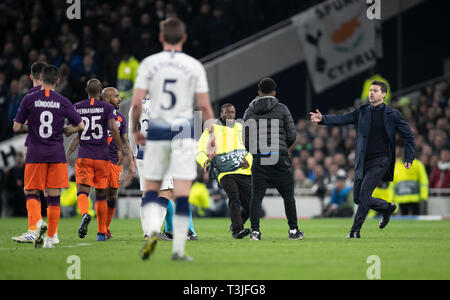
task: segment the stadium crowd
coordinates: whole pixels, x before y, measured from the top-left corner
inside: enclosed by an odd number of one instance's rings
[[[144,58],[161,50],[158,40],[159,22],[170,16],[177,16],[186,22],[190,37],[183,51],[197,58],[203,57],[279,22],[320,1],[316,0],[286,0],[282,1],[264,0],[251,0],[247,1],[235,0],[169,0],[81,1],[81,20],[69,20],[65,14],[69,6],[66,1],[52,0],[5,0],[0,3],[0,29],[2,33],[0,40],[0,142],[12,136],[12,120],[15,116],[21,100],[31,86],[31,82],[28,77],[31,64],[39,59],[55,65],[61,68],[62,77],[57,91],[76,103],[84,97],[84,88],[87,81],[92,77],[100,79],[104,86],[119,86],[123,83],[118,78],[118,72],[128,73]],[[123,70],[118,70],[121,62],[125,63]]]
[[[160,51],[158,40],[158,22],[169,16],[177,15],[189,25],[189,39],[184,51],[197,58],[201,58],[272,25],[320,1],[285,0],[281,1],[261,0],[246,1],[236,0],[171,0],[82,1],[82,20],[69,21],[66,16],[67,5],[64,1],[52,0],[4,0],[0,5],[0,29],[3,33],[0,38],[0,142],[13,136],[12,123],[22,99],[31,86],[29,76],[30,64],[39,59],[60,67],[61,81],[56,90],[75,103],[85,97],[84,88],[88,79],[94,77],[99,78],[105,86],[119,86],[118,74],[121,62],[128,62],[133,58],[137,63],[150,54]],[[306,119],[299,119],[297,123],[298,138],[291,150],[296,188],[313,188],[321,198],[335,187],[339,173],[345,172],[346,186],[352,186],[354,177],[355,139],[356,133],[353,127],[329,127],[313,125]],[[450,188],[450,103],[450,81],[446,80],[424,88],[417,99],[392,99],[390,105],[403,113],[415,136],[416,156],[425,166],[432,188]],[[23,157],[17,157],[18,166],[6,174],[0,169],[1,191],[10,195],[23,190]],[[352,107],[344,111],[328,111],[327,114],[351,111]]]

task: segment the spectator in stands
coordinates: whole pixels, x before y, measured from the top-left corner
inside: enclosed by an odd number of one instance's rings
[[[74,80],[78,79],[82,71],[83,65],[83,60],[81,56],[75,53],[74,54],[75,45],[70,43],[65,43],[63,49],[63,53],[57,57],[55,64],[59,67],[61,64],[65,63],[69,66],[70,70],[70,74],[69,77]]]
[[[208,29],[212,20],[211,13],[211,5],[207,2],[203,2],[200,8],[200,12],[194,17],[191,30],[192,49],[196,57],[201,57],[205,56],[210,53],[210,47],[209,34]]]
[[[59,70],[60,76],[60,81],[58,85],[56,87],[55,91],[59,93],[68,99],[74,104],[80,100],[76,96],[71,84],[69,80],[70,67],[65,63],[60,66]]]
[[[430,188],[450,188],[450,149],[446,148],[441,150],[440,154],[440,158],[437,164],[433,169],[431,173],[430,180]]]
[[[346,185],[346,172],[341,169],[338,173],[337,179],[335,183],[335,187],[332,192],[329,204],[325,208],[322,214],[324,218],[325,217],[353,217],[353,195],[352,188]]]
[[[7,200],[8,205],[12,211],[12,216],[27,216],[26,205],[26,198],[24,192],[24,169],[25,171],[24,162],[24,157],[23,153],[19,152],[15,154],[15,166],[9,170],[6,179],[5,185]]]
[[[83,62],[79,78],[79,84],[84,87],[89,79],[98,77],[98,72],[97,65],[95,64],[93,55],[88,54],[83,57]]]
[[[17,80],[12,80],[10,84],[10,88],[9,93],[7,98],[8,112],[7,118],[8,124],[8,126],[12,127],[13,121],[16,115],[22,99],[25,95],[24,93],[20,93],[19,86],[19,81]]]
[[[300,168],[296,168],[294,171],[294,188],[297,189],[308,189],[312,187],[313,185],[313,183],[310,179],[306,177],[302,169]]]
[[[232,32],[233,30],[231,21],[225,13],[224,9],[220,5],[216,5],[213,10],[213,17],[210,23],[208,28],[210,40],[210,48],[211,52],[214,52],[224,48],[232,43]]]
[[[119,38],[116,37],[111,40],[110,45],[110,50],[108,51],[104,60],[103,68],[105,79],[105,86],[117,86],[117,71],[122,57],[121,52],[121,46]]]
[[[119,90],[120,96],[123,101],[131,97],[133,92],[133,89],[139,66],[139,62],[132,55],[132,49],[127,45],[123,47],[122,54],[122,59],[119,64],[117,72],[117,89]]]

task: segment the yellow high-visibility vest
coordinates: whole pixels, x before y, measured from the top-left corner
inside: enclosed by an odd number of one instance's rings
[[[246,149],[242,141],[242,124],[235,122],[234,128],[217,124],[213,124],[213,129],[216,140],[216,154],[219,155],[233,152],[237,150],[246,150]],[[203,168],[208,160],[208,145],[210,141],[210,132],[205,129],[197,145],[197,152],[196,161]],[[224,176],[232,174],[251,175],[251,167],[253,159],[251,152],[246,154],[245,158],[249,165],[249,168],[245,169],[241,168],[231,172],[220,173],[218,177],[219,182]]]
[[[394,203],[416,203],[422,200],[428,200],[429,182],[427,172],[422,162],[416,159],[414,160],[411,168],[407,170],[404,166],[404,163],[402,159],[397,159],[395,164],[393,186],[393,191]]]

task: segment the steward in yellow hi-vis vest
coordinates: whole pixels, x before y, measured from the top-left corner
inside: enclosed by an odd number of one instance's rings
[[[394,171],[394,179],[392,183],[393,193],[393,202],[399,204],[402,215],[407,215],[411,213],[414,215],[420,215],[420,202],[428,200],[429,182],[427,172],[422,162],[417,159],[414,159],[411,169],[405,169],[403,166],[403,160],[397,156]]]
[[[196,159],[202,168],[211,168],[211,173],[215,173],[220,184],[225,191],[229,199],[229,204],[232,238],[241,239],[250,234],[250,229],[244,229],[244,225],[249,217],[249,206],[251,198],[251,166],[253,159],[252,155],[247,152],[242,140],[242,124],[235,121],[236,117],[236,110],[234,106],[230,104],[224,104],[221,109],[220,117],[212,127],[213,135],[207,129],[203,133],[197,145],[197,155]],[[244,208],[241,213],[240,205]]]

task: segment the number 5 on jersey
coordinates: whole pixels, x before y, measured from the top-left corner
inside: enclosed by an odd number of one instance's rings
[[[168,89],[170,86],[171,85],[175,84],[177,81],[176,79],[166,79],[164,83],[163,92],[168,94],[171,98],[171,104],[169,107],[165,107],[162,105],[161,104],[161,108],[165,110],[169,110],[173,108],[175,105],[177,101],[177,98],[173,91]]]

